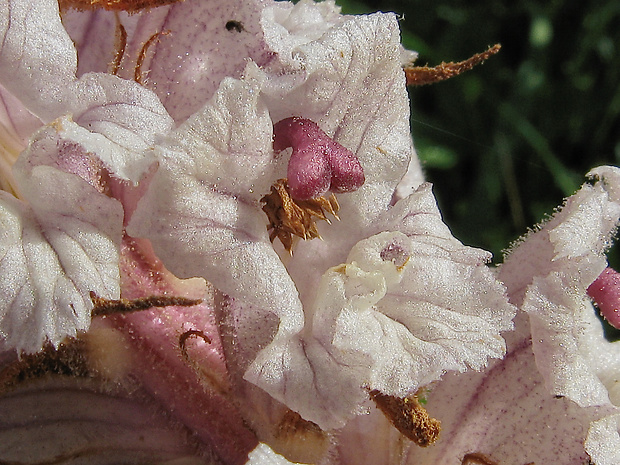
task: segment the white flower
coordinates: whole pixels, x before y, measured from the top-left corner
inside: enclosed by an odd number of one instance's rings
[[[127,229],[130,235],[148,237],[165,265],[179,277],[202,276],[235,300],[229,306],[237,321],[237,350],[253,360],[244,377],[322,428],[341,427],[348,418],[369,408],[369,388],[402,398],[441,376],[447,370],[482,369],[488,357],[502,357],[505,346],[499,332],[510,329],[513,312],[504,299],[502,289],[485,266],[489,254],[460,245],[443,224],[428,185],[422,184],[410,195],[393,205],[393,196],[413,153],[408,128],[408,105],[400,59],[399,35],[395,16],[382,14],[336,19],[332,9],[303,2],[298,5],[269,5],[260,21],[275,57],[261,69],[249,62],[241,79],[225,78],[209,103],[175,130],[155,150],[160,166]],[[319,227],[322,239],[296,243],[291,258],[279,245],[270,243],[260,200],[289,167],[289,151],[277,153],[273,150],[274,124],[293,116],[313,121],[335,142],[351,150],[364,169],[365,182],[356,192],[339,195],[341,221]],[[319,14],[328,16],[321,33],[297,26]]]
[[[515,331],[506,335],[508,350],[505,359],[494,361],[482,372],[449,373],[426,396],[428,413],[442,420],[442,436],[432,448],[402,447],[384,418],[375,414],[368,423],[357,419],[349,423],[338,438],[338,463],[349,465],[371,458],[373,463],[444,463],[448,464],[475,463],[521,465],[525,463],[598,464],[609,465],[618,463],[620,447],[618,406],[619,344],[606,341],[586,290],[606,266],[605,253],[620,218],[620,172],[617,168],[601,167],[590,172],[593,184],[586,184],[551,218],[514,245],[498,273],[506,284],[511,301],[521,309],[515,320]],[[360,446],[357,438],[372,428],[373,432],[369,441]]]
[[[115,195],[122,196],[122,182],[137,182],[153,162],[143,152],[153,141],[154,135],[170,128],[172,121],[154,94],[133,82],[102,74],[86,74],[77,79],[76,72],[77,58],[75,49],[60,20],[57,2],[45,0],[39,2],[5,1],[0,12],[0,34],[3,38],[0,54],[0,79],[3,95],[12,95],[5,100],[7,132],[19,141],[26,129],[35,127],[37,119],[50,124],[34,134],[29,146],[14,167],[14,180],[7,178],[6,184],[21,196],[20,201],[7,193],[2,194],[3,241],[0,245],[0,269],[3,299],[0,303],[0,343],[2,347],[31,352],[38,351],[47,340],[56,346],[64,337],[88,328],[92,304],[89,293],[95,292],[106,298],[117,298],[120,292],[118,257],[124,214],[119,202],[102,191],[111,187],[101,183],[101,177],[111,176],[119,185]],[[10,164],[14,148],[3,152]]]

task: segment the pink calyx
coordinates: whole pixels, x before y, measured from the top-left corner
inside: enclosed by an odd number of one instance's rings
[[[346,148],[332,139],[311,120],[298,117],[291,117],[274,124],[274,150],[278,152],[290,147],[294,148],[286,171],[291,198],[298,200],[306,200],[319,197],[329,191],[336,193],[351,192],[361,187],[365,181],[363,169],[356,155]]]
[[[602,316],[614,327],[620,329],[620,273],[609,267],[607,267],[592,284],[588,287],[587,292],[589,296],[593,299],[600,311]]]

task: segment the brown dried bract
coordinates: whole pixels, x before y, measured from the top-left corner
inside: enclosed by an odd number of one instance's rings
[[[397,429],[405,436],[421,447],[425,447],[430,445],[438,440],[441,429],[441,422],[431,417],[420,403],[416,396],[401,398],[384,394],[377,390],[371,390],[370,396],[377,406]]]
[[[175,3],[182,0],[59,0],[59,5],[61,10],[74,9],[81,11],[101,9],[117,11],[124,11],[132,13],[148,8],[157,7]]]
[[[55,348],[47,342],[39,353],[31,354],[23,354],[13,363],[4,366],[0,371],[0,394],[7,390],[12,388],[25,381],[44,377],[50,375],[59,375],[75,377],[89,377],[93,375],[92,369],[88,364],[83,354],[85,343],[82,339],[69,339]]]
[[[471,69],[475,66],[482,63],[489,58],[499,52],[501,48],[501,44],[496,44],[484,52],[477,54],[466,60],[457,63],[451,62],[447,63],[443,62],[439,65],[434,67],[422,66],[424,67],[405,67],[404,69],[406,76],[406,85],[419,86],[439,82],[451,78]]]
[[[180,306],[192,306],[201,303],[202,299],[191,299],[183,297],[167,296],[152,296],[129,300],[127,299],[113,300],[101,298],[91,291],[90,296],[94,306],[91,312],[92,317],[99,316],[109,315],[117,313],[124,313],[150,309],[153,307]]]
[[[323,220],[330,223],[325,213],[330,213],[334,218],[339,219],[337,215],[340,208],[333,192],[329,198],[320,197],[313,199],[301,201],[292,199],[289,193],[286,179],[279,179],[271,188],[271,193],[263,197],[260,201],[264,204],[262,208],[268,216],[269,221],[270,241],[274,241],[276,237],[280,240],[287,251],[292,254],[293,235],[300,237],[305,240],[320,238],[316,224],[316,220]]]

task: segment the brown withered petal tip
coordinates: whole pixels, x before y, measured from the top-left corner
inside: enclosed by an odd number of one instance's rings
[[[372,400],[398,431],[421,447],[426,447],[436,442],[439,437],[441,429],[441,422],[431,417],[415,396],[402,398],[384,394],[377,390],[371,390],[369,393]]]
[[[443,62],[439,65],[434,67],[423,66],[419,67],[405,67],[406,83],[409,86],[419,86],[439,82],[459,75],[471,69],[475,66],[482,63],[489,58],[499,52],[501,48],[501,44],[496,44],[484,52],[476,54],[466,60],[459,62]]]

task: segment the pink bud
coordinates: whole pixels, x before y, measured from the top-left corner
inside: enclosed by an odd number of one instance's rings
[[[356,191],[364,182],[364,176],[363,169],[356,156],[349,150],[340,144],[334,141],[311,120],[295,117],[291,117],[274,124],[274,150],[279,151],[289,147],[293,148],[287,171],[287,176],[291,197],[298,200],[305,200],[318,197],[330,190],[337,193]]]
[[[589,287],[587,291],[588,295],[594,300],[602,315],[610,324],[616,328],[620,329],[620,274],[608,266],[600,275]]]

